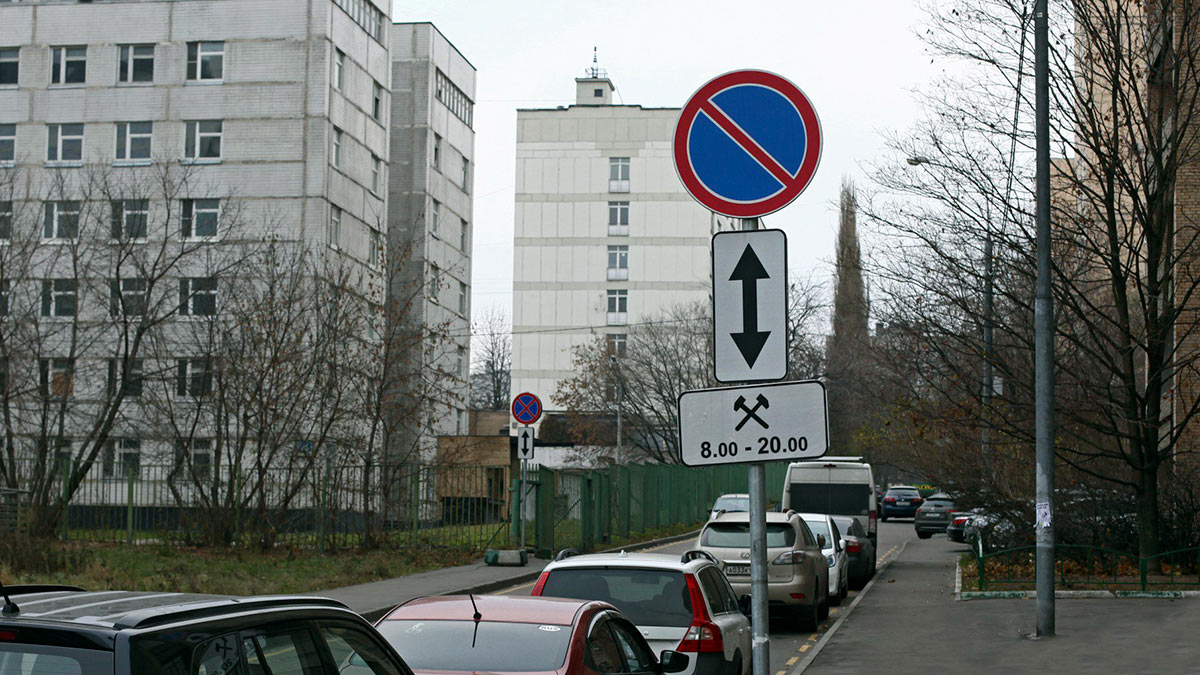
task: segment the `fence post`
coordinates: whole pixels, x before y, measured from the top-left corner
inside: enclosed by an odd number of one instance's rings
[[[985,584],[985,570],[982,537],[977,537],[977,550],[976,554],[977,558],[978,580],[978,590],[983,592]]]
[[[1139,556],[1139,569],[1141,589],[1143,592],[1147,590],[1147,581],[1148,571],[1147,558]]]
[[[132,471],[127,471],[127,543],[131,546],[134,542],[134,495],[135,491],[134,476]]]
[[[630,466],[618,467],[619,487],[618,487],[621,509],[620,535],[626,539],[630,536],[632,517],[631,511],[633,501],[630,492],[631,485]]]
[[[410,541],[413,546],[417,545],[420,512],[419,507],[420,474],[419,468],[415,467],[410,473],[409,498]]]
[[[554,535],[556,480],[556,473],[543,465],[539,470],[538,480],[535,496],[537,509],[535,527],[537,552],[540,557],[547,558],[552,558],[554,554],[555,539]]]

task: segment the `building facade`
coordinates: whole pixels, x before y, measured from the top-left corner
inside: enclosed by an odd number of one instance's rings
[[[613,104],[614,86],[603,70],[592,69],[576,82],[576,105],[551,109],[518,110],[514,253],[512,391],[537,393],[548,410],[562,410],[557,384],[572,373],[573,349],[603,336],[616,356],[622,354],[629,328],[671,307],[705,300],[711,293],[710,236],[730,224],[697,204],[684,189],[675,172],[672,155],[672,136],[679,109]]]
[[[395,429],[388,448],[395,458],[435,459],[436,437],[468,434],[468,388],[470,361],[470,299],[473,210],[475,67],[430,23],[396,23],[391,30],[392,81],[391,172],[389,187],[389,245],[402,273],[392,282],[389,302],[402,310],[408,327],[420,327],[424,335],[407,334],[398,350],[401,378],[394,402],[401,417],[404,408],[420,405],[428,412],[417,428]]]

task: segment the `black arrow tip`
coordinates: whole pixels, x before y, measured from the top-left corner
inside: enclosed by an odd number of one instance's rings
[[[757,332],[734,333],[730,335],[743,356],[748,366],[752,368],[770,335],[770,332]]]
[[[764,279],[770,278],[768,273],[755,253],[751,245],[747,244],[738,262],[735,266],[730,277],[730,281],[738,281]]]

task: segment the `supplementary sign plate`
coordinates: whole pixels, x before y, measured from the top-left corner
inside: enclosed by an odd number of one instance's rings
[[[683,464],[691,466],[782,460],[793,461],[821,457],[826,453],[828,442],[826,396],[824,385],[818,381],[801,381],[765,385],[689,391],[679,397],[680,447]]]

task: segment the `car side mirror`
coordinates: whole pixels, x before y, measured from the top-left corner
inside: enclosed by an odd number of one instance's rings
[[[740,610],[745,616],[750,617],[752,611],[751,607],[752,603],[752,599],[750,595],[741,595],[738,600],[738,605]]]
[[[824,534],[818,534],[817,539],[818,547],[823,549],[827,546],[827,541]]]
[[[690,657],[686,654],[670,650],[665,650],[660,653],[659,662],[662,673],[676,673],[684,671],[688,668]]]

